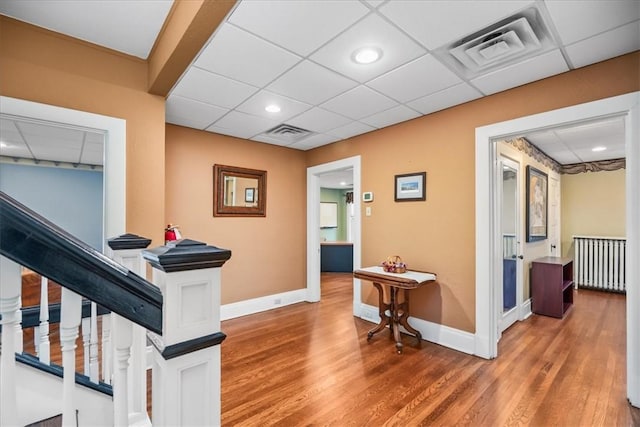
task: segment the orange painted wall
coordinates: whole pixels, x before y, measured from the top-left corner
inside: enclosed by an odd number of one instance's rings
[[[166,131],[166,221],[178,224],[184,237],[206,242],[232,251],[232,256],[222,270],[222,303],[225,304],[305,288],[306,284],[306,173],[305,152],[167,124]],[[267,182],[266,217],[213,217],[213,164],[228,165],[267,171]]]
[[[362,191],[374,191],[371,217],[362,216],[362,262],[364,266],[378,264],[389,255],[398,254],[413,268],[435,272],[438,276],[437,284],[412,291],[411,310],[413,316],[470,332],[475,330],[475,129],[481,126],[640,90],[640,52],[630,54],[513,89],[426,116],[310,151],[307,156],[307,167],[356,155],[362,155]],[[394,174],[427,171],[427,202],[394,203]],[[363,299],[375,306],[375,289],[366,283],[363,287]]]
[[[143,61],[4,17],[0,15],[0,94],[11,97],[125,119],[127,144],[127,214],[126,221],[127,231],[154,239],[153,245],[163,244],[164,213],[164,98],[147,94],[147,64]]]

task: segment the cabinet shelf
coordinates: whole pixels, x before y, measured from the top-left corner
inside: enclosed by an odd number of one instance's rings
[[[558,318],[562,318],[573,304],[573,262],[570,258],[552,257],[543,257],[532,261],[531,274],[531,284],[532,310],[534,313]]]

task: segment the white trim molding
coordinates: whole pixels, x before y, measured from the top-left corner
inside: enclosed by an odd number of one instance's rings
[[[501,282],[496,279],[495,263],[497,255],[495,240],[494,206],[496,155],[496,140],[524,135],[532,131],[557,127],[605,117],[618,116],[624,119],[625,127],[626,165],[626,219],[628,281],[627,298],[627,397],[634,406],[640,405],[640,313],[640,297],[638,288],[640,279],[640,143],[640,106],[640,91],[626,94],[481,127],[476,129],[476,177],[476,224],[476,314],[475,355],[490,359],[498,356],[496,319],[498,315],[495,284]]]
[[[444,325],[438,324],[410,316],[408,320],[411,326],[420,332],[424,340],[469,354],[474,354],[475,348],[475,337],[473,333],[467,332]],[[366,304],[362,304],[360,310],[362,319],[376,324],[380,322],[378,307],[373,306]],[[401,326],[401,331],[406,332]]]
[[[312,302],[320,301],[321,294],[320,281],[320,175],[338,170],[352,169],[353,178],[354,221],[352,230],[353,256],[353,270],[361,268],[361,156],[351,157],[311,167],[307,168],[307,301]],[[361,283],[359,279],[353,279],[353,315],[358,317],[361,301]]]
[[[36,120],[97,130],[105,133],[104,156],[104,187],[103,191],[104,215],[103,238],[118,236],[126,232],[126,121],[122,119],[76,110],[19,99],[0,96],[0,115],[8,115],[22,117]]]
[[[300,289],[298,290],[270,295],[252,299],[221,305],[221,320],[227,320],[239,317],[253,314],[297,303],[306,301],[307,293],[306,289]]]

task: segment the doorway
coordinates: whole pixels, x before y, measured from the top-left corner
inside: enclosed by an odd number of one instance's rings
[[[360,183],[360,166],[361,160],[360,155],[307,168],[307,301],[316,302],[320,300],[321,296],[320,278],[321,274],[320,246],[321,242],[320,231],[320,200],[321,176],[328,173],[351,168],[353,172],[353,208],[354,214],[351,229],[353,248],[353,268],[358,269],[361,264],[361,233],[360,196],[361,192]],[[353,315],[360,317],[361,311],[361,286],[359,280],[353,279]]]
[[[48,122],[62,123],[68,125],[98,130],[105,133],[103,191],[104,198],[103,235],[107,238],[121,235],[126,232],[126,126],[126,120],[50,105],[8,97],[0,96],[0,114],[33,119]]]
[[[495,266],[495,260],[498,255],[498,245],[494,238],[498,224],[495,219],[495,196],[497,157],[496,140],[556,126],[563,126],[582,121],[614,116],[623,118],[625,126],[626,172],[626,217],[628,282],[627,297],[627,397],[634,406],[640,406],[640,330],[632,325],[640,324],[640,299],[638,295],[638,282],[640,275],[640,146],[637,142],[640,137],[640,91],[627,94],[481,127],[476,129],[476,338],[476,355],[489,359],[497,356],[498,321],[497,316],[496,277],[500,272]]]

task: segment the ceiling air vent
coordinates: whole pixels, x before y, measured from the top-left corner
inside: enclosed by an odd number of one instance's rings
[[[261,134],[266,137],[271,139],[275,139],[282,142],[289,143],[294,143],[299,141],[313,134],[311,131],[286,124],[281,124]]]
[[[434,54],[454,67],[468,78],[472,78],[497,68],[506,66],[532,56],[538,55],[552,48],[555,44],[545,23],[537,7],[531,7],[519,13],[482,30],[476,32],[459,41],[437,49]]]

